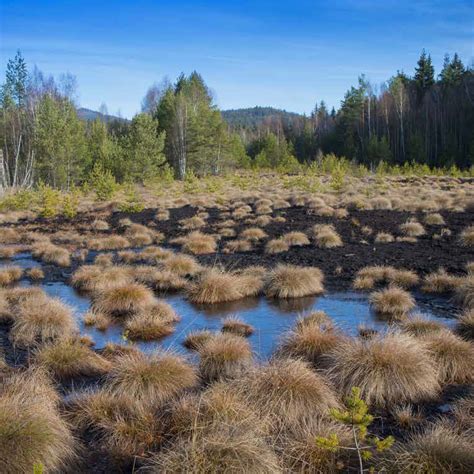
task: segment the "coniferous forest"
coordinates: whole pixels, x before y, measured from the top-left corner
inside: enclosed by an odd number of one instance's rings
[[[0,128],[2,151],[0,166],[0,186],[4,189],[30,187],[39,182],[63,189],[86,182],[93,174],[108,173],[118,182],[139,182],[166,174],[182,180],[188,172],[197,175],[218,174],[239,167],[292,169],[300,164],[309,164],[330,153],[375,170],[381,163],[394,166],[415,162],[429,167],[469,169],[474,163],[474,72],[458,55],[446,56],[441,72],[435,71],[429,54],[423,50],[412,74],[398,72],[382,84],[373,84],[362,74],[357,84],[347,91],[338,110],[329,110],[323,101],[318,102],[309,117],[265,107],[221,112],[216,105],[212,94],[200,73],[183,74],[173,83],[165,81],[149,88],[142,102],[142,112],[131,119],[83,120],[78,116],[76,98],[78,86],[75,77],[69,74],[54,78],[34,67],[30,68],[20,51],[8,61],[5,78],[1,91]]]

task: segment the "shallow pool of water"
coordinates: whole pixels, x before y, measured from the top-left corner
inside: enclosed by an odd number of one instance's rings
[[[319,297],[299,298],[287,300],[275,300],[262,297],[248,298],[234,302],[214,305],[192,305],[181,294],[164,295],[163,299],[170,304],[181,318],[180,322],[176,324],[174,333],[159,341],[134,343],[143,350],[148,352],[160,347],[186,353],[182,343],[189,331],[201,329],[220,330],[223,317],[237,315],[255,328],[255,332],[249,339],[256,354],[262,357],[268,357],[275,348],[284,332],[292,327],[299,314],[313,310],[324,310],[346,334],[356,335],[360,325],[381,330],[386,327],[386,322],[378,318],[369,305],[367,294],[352,292],[332,292]],[[72,288],[61,282],[40,285],[50,296],[59,297],[73,308],[82,334],[91,336],[99,349],[108,342],[129,343],[124,339],[121,325],[117,324],[102,332],[83,324],[82,315],[90,308],[90,300],[85,296],[80,295]],[[427,300],[419,295],[414,312],[422,313],[425,317],[439,321],[451,327],[455,321],[450,313],[448,302],[440,298]]]

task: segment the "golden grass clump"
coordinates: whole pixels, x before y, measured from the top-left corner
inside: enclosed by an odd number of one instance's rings
[[[127,332],[127,336],[131,339],[153,340],[166,336],[174,332],[173,323],[177,322],[179,318],[170,305],[162,301],[157,301],[153,306],[132,316],[126,323],[125,328]]]
[[[16,230],[12,228],[5,227],[1,227],[3,228],[0,228],[0,243],[5,244],[13,244],[17,243],[21,241],[21,234]]]
[[[175,254],[167,258],[163,261],[161,265],[164,270],[167,270],[179,276],[192,276],[196,274],[201,270],[201,266],[199,264],[196,259],[190,256],[182,254]]]
[[[128,267],[119,266],[103,267],[96,265],[81,265],[74,273],[71,278],[71,285],[75,288],[82,291],[91,292],[99,291],[112,286],[123,285],[134,282]]]
[[[327,415],[330,409],[338,407],[339,403],[335,394],[323,377],[311,369],[307,363],[301,360],[289,359],[276,359],[268,363],[249,371],[241,378],[231,383],[232,390],[236,391],[263,417],[268,417],[277,423],[271,423],[272,429],[277,433],[282,425],[290,425],[296,421],[308,415]]]
[[[451,331],[445,330],[429,333],[423,337],[423,342],[426,346],[437,363],[440,378],[441,382],[448,384],[461,384],[465,383],[469,384],[474,382],[474,347],[473,343],[465,340],[454,334]]]
[[[241,319],[234,316],[224,318],[222,328],[222,332],[226,333],[230,333],[239,336],[244,337],[248,337],[254,333],[254,328],[250,325],[246,323]]]
[[[165,209],[159,209],[155,215],[155,219],[158,221],[165,221],[169,220],[170,216],[170,214],[169,210]]]
[[[43,295],[36,298],[32,292],[29,297],[22,299],[15,307],[16,314],[10,334],[10,338],[14,345],[25,346],[31,346],[40,343],[50,342],[70,337],[78,330],[70,307],[66,306],[62,301],[56,298],[51,298]]]
[[[407,237],[417,237],[421,236],[425,234],[425,231],[422,225],[417,221],[412,219],[413,220],[409,220],[403,224],[400,225],[400,231]]]
[[[282,460],[286,472],[311,473],[328,473],[339,472],[341,466],[345,465],[346,457],[344,448],[354,449],[353,436],[348,427],[327,417],[307,415],[298,420],[287,427],[278,435],[275,448]],[[336,435],[341,449],[335,452],[321,447],[314,441],[320,437],[325,437],[329,435]]]
[[[0,259],[10,259],[19,251],[19,247],[14,246],[10,246],[8,247],[0,247]]]
[[[237,300],[244,296],[239,285],[240,279],[238,275],[226,272],[217,268],[210,268],[200,274],[196,280],[187,288],[187,297],[191,302],[199,304],[212,304]]]
[[[0,390],[0,472],[5,474],[32,473],[35,465],[41,465],[46,472],[61,472],[75,455],[75,441],[66,422],[60,417],[57,407],[58,397],[43,371],[35,369],[15,374],[3,381]]]
[[[398,269],[394,269],[388,272],[387,279],[388,283],[403,288],[409,288],[414,286],[418,284],[419,278],[415,271],[408,270]]]
[[[71,257],[70,252],[66,249],[48,242],[35,244],[32,248],[32,256],[39,258],[46,263],[51,263],[61,267],[69,267],[71,264]]]
[[[291,331],[290,331],[283,336],[283,340],[276,352],[280,356],[298,358],[304,359],[317,368],[325,354],[332,350],[342,342],[344,338],[341,333],[334,329],[331,325],[327,328],[316,323],[308,323],[298,325]]]
[[[10,265],[0,269],[0,286],[7,286],[12,284],[16,282],[22,278],[23,272],[22,268],[16,266]]]
[[[288,251],[290,247],[288,243],[283,239],[281,238],[277,238],[279,239],[272,239],[267,242],[265,246],[265,253],[271,254],[275,254],[282,253]]]
[[[395,240],[391,233],[384,232],[380,232],[376,234],[375,238],[375,242],[378,243],[390,243],[394,241]]]
[[[96,231],[105,231],[109,229],[109,224],[104,220],[97,219],[93,221],[91,225],[92,229]]]
[[[283,235],[281,238],[290,246],[303,246],[311,244],[307,236],[302,232],[293,231]]]
[[[474,274],[469,274],[466,278],[462,279],[456,287],[455,290],[455,300],[467,309],[474,309]]]
[[[341,238],[332,225],[318,224],[313,227],[313,237],[317,246],[321,248],[330,248],[339,247],[343,245],[342,239]]]
[[[205,381],[210,382],[238,377],[249,367],[252,360],[252,353],[249,342],[242,337],[233,334],[225,333],[221,334],[216,334],[200,347],[198,351],[200,358],[199,368],[201,376]]]
[[[307,326],[311,326],[315,325],[321,328],[329,328],[333,326],[331,318],[323,311],[312,311],[305,314],[300,315],[297,320],[295,324],[295,329],[298,330]]]
[[[437,366],[430,353],[423,343],[409,335],[394,332],[383,335],[378,335],[364,340],[360,339],[346,340],[329,353],[326,360],[327,376],[343,394],[350,395],[352,387],[359,387],[361,391],[361,396],[368,404],[380,407],[389,407],[397,404],[410,403],[434,398],[440,389]]]
[[[67,405],[67,412],[68,418],[77,431],[81,433],[88,432],[91,437],[91,443],[95,448],[112,455],[115,461],[130,460],[137,456],[143,456],[147,452],[157,448],[163,437],[161,420],[159,416],[155,416],[153,409],[124,394],[119,395],[112,393],[107,389],[88,391],[77,394]]]
[[[194,230],[202,228],[206,226],[206,221],[202,218],[197,216],[193,216],[193,217],[183,219],[179,221],[180,226],[181,224],[182,229],[189,230]]]
[[[300,267],[292,265],[279,264],[269,273],[265,288],[265,294],[270,297],[279,298],[290,298],[307,296],[320,294],[324,292],[323,281],[323,274],[317,267]]]
[[[214,253],[216,250],[216,242],[215,238],[211,235],[202,233],[198,231],[194,231],[189,234],[184,238],[184,242],[182,246],[183,250],[197,255],[204,254]]]
[[[454,291],[454,290],[460,282],[460,279],[452,275],[449,275],[444,269],[440,268],[440,269],[436,271],[426,275],[423,279],[422,287],[421,288],[424,292],[433,293],[448,293]]]
[[[128,283],[126,284],[113,286],[105,288],[94,294],[93,301],[94,310],[108,315],[117,316],[129,315],[141,311],[145,310],[154,304],[155,300],[153,292],[146,286],[134,283]]]
[[[36,281],[42,280],[45,277],[44,272],[40,267],[34,267],[27,270],[26,274],[31,280]]]
[[[102,375],[108,372],[111,368],[111,364],[108,360],[96,353],[87,346],[75,339],[66,339],[53,344],[46,345],[39,349],[35,355],[35,362],[49,371],[55,378],[60,379],[72,377]]]
[[[202,330],[197,330],[189,332],[186,336],[183,342],[184,347],[190,350],[194,351],[198,351],[216,334],[208,330],[204,329]]]
[[[462,245],[465,246],[474,246],[474,225],[471,225],[463,230],[461,233],[459,238]]]
[[[105,331],[112,325],[112,320],[110,316],[106,314],[92,310],[86,313],[83,317],[84,324],[87,326],[93,326],[97,329],[101,331]]]
[[[240,239],[236,240],[228,241],[224,249],[225,254],[226,253],[243,252],[248,252],[252,250],[252,244],[250,240]]]
[[[373,210],[391,210],[392,208],[392,204],[390,200],[390,199],[383,197],[375,197],[369,200],[369,202]]]
[[[113,259],[114,257],[113,253],[106,253],[102,254],[97,254],[94,260],[94,265],[103,266],[111,266],[113,263]]]
[[[421,336],[445,330],[445,326],[441,323],[437,321],[428,319],[420,315],[415,315],[400,322],[399,327],[405,332],[410,334],[414,336]]]
[[[383,317],[397,319],[405,317],[410,310],[415,307],[415,302],[412,296],[407,291],[395,286],[391,286],[391,287],[371,293],[369,300],[375,311]]]
[[[198,382],[198,377],[193,367],[188,364],[182,357],[168,353],[156,353],[149,355],[138,352],[128,354],[118,358],[112,369],[107,376],[106,382],[111,391],[119,396],[124,395],[143,402],[154,404],[161,404],[185,390],[194,387]]]
[[[456,326],[456,332],[464,338],[470,340],[474,341],[474,310],[469,310],[464,313],[458,318]]]
[[[244,230],[241,232],[240,237],[242,239],[256,242],[266,238],[267,234],[261,229],[257,227],[253,227]]]
[[[438,226],[445,225],[445,223],[444,219],[441,214],[437,213],[430,213],[432,214],[428,214],[424,217],[424,221],[426,225],[433,226]]]
[[[91,239],[88,242],[88,248],[94,250],[100,251],[101,250],[118,250],[130,247],[130,243],[125,237],[118,235],[110,235],[110,236]]]
[[[470,436],[458,432],[445,421],[440,421],[426,428],[423,432],[416,433],[405,443],[396,443],[393,449],[386,454],[383,464],[390,472],[405,472],[425,474],[432,473],[466,473],[474,471],[474,444]]]

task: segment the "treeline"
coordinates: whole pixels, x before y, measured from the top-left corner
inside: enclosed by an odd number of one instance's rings
[[[300,162],[309,162],[320,159],[324,154],[333,153],[373,168],[382,162],[394,165],[401,165],[408,162],[447,168],[454,166],[465,169],[474,165],[474,72],[472,68],[466,68],[456,53],[452,59],[446,56],[441,73],[436,77],[430,56],[423,51],[418,61],[412,78],[400,71],[378,89],[363,76],[359,78],[358,85],[347,91],[338,111],[329,111],[324,102],[317,105],[310,116],[285,117],[280,114],[270,114],[255,127],[237,123],[234,129],[239,132],[252,158],[257,159],[262,151],[273,155],[274,141],[280,144],[284,155],[288,149]]]
[[[168,84],[155,93],[153,104],[149,101],[143,113],[137,114],[130,122],[119,120],[106,123],[100,120],[84,121],[78,117],[75,101],[76,82],[73,76],[62,75],[58,81],[35,68],[30,72],[20,52],[7,63],[5,82],[2,86],[0,100],[0,190],[15,188],[28,188],[40,182],[63,190],[91,181],[100,181],[101,177],[119,182],[143,182],[164,175],[183,179],[187,173],[202,175],[211,173],[217,174],[230,167],[245,166],[248,158],[239,135],[231,133],[203,80],[197,73],[180,77],[174,85]]]
[[[249,109],[240,119],[236,110],[227,113],[230,124],[225,121],[203,79],[197,72],[180,76],[174,84],[167,82],[151,85],[142,102],[142,111],[130,121],[83,121],[78,116],[75,100],[76,82],[74,76],[62,75],[58,81],[35,68],[30,72],[19,51],[7,64],[5,81],[0,93],[0,190],[12,188],[28,188],[38,183],[44,183],[56,188],[65,189],[102,178],[119,182],[144,182],[164,175],[183,179],[188,175],[220,174],[237,167],[275,168],[286,170],[296,169],[303,163],[319,163],[324,155],[333,154],[372,168],[380,164],[399,165],[410,162],[435,167],[470,168],[474,163],[474,71],[465,67],[457,54],[451,59],[447,56],[441,73],[436,78],[430,56],[423,51],[412,78],[399,72],[378,90],[362,75],[357,86],[347,92],[338,111],[329,111],[323,102],[317,105],[310,117],[287,113],[278,113],[269,108]]]

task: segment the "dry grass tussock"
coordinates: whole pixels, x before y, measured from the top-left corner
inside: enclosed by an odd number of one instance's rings
[[[403,288],[409,288],[419,283],[419,277],[414,271],[403,269],[397,269],[391,266],[385,266],[377,265],[375,266],[368,266],[361,269],[357,272],[353,284],[353,288],[360,290],[372,289],[375,285],[383,283],[393,284]]]
[[[112,318],[108,315],[93,310],[89,310],[83,317],[84,324],[87,326],[93,326],[97,329],[101,331],[105,331],[110,327],[113,322]]]
[[[418,221],[414,220],[409,220],[403,224],[400,225],[400,230],[404,236],[409,237],[417,237],[421,236],[425,234],[425,230],[421,224]]]
[[[470,310],[462,314],[458,319],[456,327],[456,332],[464,338],[468,340],[474,341],[474,310]]]
[[[23,275],[23,269],[17,266],[10,265],[4,267],[0,269],[0,287],[4,287],[12,284],[20,280]]]
[[[376,234],[375,238],[375,242],[378,243],[390,243],[394,241],[394,236],[393,238],[392,234],[384,232],[380,232]]]
[[[125,237],[118,235],[111,235],[106,237],[95,238],[88,240],[87,245],[89,249],[100,251],[101,250],[118,250],[130,247],[131,245],[129,241]]]
[[[317,224],[312,228],[313,236],[314,240],[317,246],[321,248],[330,248],[339,247],[343,245],[342,239],[341,238],[332,225],[321,224]]]
[[[426,225],[433,226],[438,226],[445,225],[445,223],[444,219],[441,214],[437,213],[430,213],[432,214],[428,214],[424,217],[424,221]]]
[[[54,245],[55,244],[45,242],[36,244],[32,248],[32,255],[37,258],[40,258],[43,262],[47,263],[51,263],[57,265],[61,267],[69,267],[71,264],[71,260],[70,253],[67,249]]]
[[[198,351],[216,334],[208,330],[196,330],[187,334],[183,342],[184,347],[190,350]]]
[[[112,286],[116,286],[125,285],[134,282],[128,267],[116,266],[108,267],[104,268],[97,265],[83,265],[74,272],[71,278],[71,285],[78,290],[89,292],[96,292]]]
[[[198,351],[200,357],[199,368],[202,379],[209,383],[218,380],[224,380],[234,378],[239,376],[248,369],[252,360],[252,352],[248,341],[237,335],[226,333],[221,334],[216,334],[201,346]]]
[[[96,353],[77,339],[65,339],[52,344],[48,344],[42,347],[35,353],[35,362],[49,371],[55,378],[60,379],[81,376],[89,376],[102,375],[108,372],[111,368],[111,364],[108,360]]]
[[[163,436],[161,418],[155,414],[153,409],[145,404],[139,402],[125,394],[115,394],[106,389],[90,392],[78,393],[67,405],[67,414],[70,421],[80,434],[88,431],[93,446],[112,455],[115,460],[129,460],[136,456],[144,456],[146,452],[156,449]]]
[[[157,301],[152,307],[136,314],[126,321],[125,327],[127,336],[131,339],[135,339],[150,340],[159,339],[170,334],[174,331],[173,323],[180,320],[170,305],[162,301]]]
[[[112,392],[120,396],[122,395],[131,397],[136,400],[159,405],[187,389],[194,387],[199,382],[195,369],[179,356],[169,353],[155,353],[149,356],[139,352],[128,354],[118,358],[112,369],[107,376],[106,383]]]
[[[454,291],[461,282],[460,278],[449,274],[442,268],[438,270],[427,275],[423,278],[422,289],[424,292],[431,293],[448,293]]]
[[[404,444],[396,443],[394,448],[388,453],[384,463],[389,472],[409,472],[422,474],[435,473],[466,473],[474,471],[474,443],[470,437],[453,429],[447,422],[443,421],[431,425],[422,432],[415,434]]]
[[[307,363],[300,360],[286,359],[276,359],[267,364],[254,368],[246,373],[243,377],[231,383],[232,391],[240,394],[247,404],[255,409],[260,416],[272,420],[271,427],[276,434],[283,426],[287,426],[308,415],[327,415],[330,409],[338,406],[337,397],[326,381],[314,371],[310,367]]]
[[[175,254],[164,260],[161,264],[161,268],[169,271],[179,276],[192,276],[197,274],[201,270],[201,266],[199,264],[196,259],[190,256],[182,254]]]
[[[280,264],[269,273],[265,287],[265,294],[270,297],[279,298],[287,298],[300,297],[320,294],[324,291],[323,282],[323,274],[317,267],[300,267],[292,265],[288,265]]]
[[[17,246],[10,246],[6,247],[0,247],[0,259],[10,259],[15,255],[20,252],[21,247]]]
[[[244,337],[248,337],[253,334],[254,328],[250,325],[246,323],[241,319],[235,316],[230,316],[223,320],[222,328],[222,332],[227,333],[231,333],[235,335]]]
[[[415,315],[400,322],[399,327],[405,332],[410,334],[414,336],[422,336],[428,334],[435,333],[439,331],[442,331],[446,328],[443,324],[437,321],[428,319],[420,315]]]
[[[291,247],[292,246],[303,246],[311,244],[307,236],[302,232],[293,231],[283,235],[281,238]]]
[[[391,286],[391,287],[371,293],[370,298],[370,303],[374,308],[374,309],[380,316],[392,319],[397,319],[404,318],[411,309],[415,307],[415,302],[412,296],[407,291],[395,286]]]
[[[297,325],[294,329],[283,335],[283,340],[277,351],[278,356],[300,358],[305,360],[317,367],[324,355],[338,346],[344,339],[343,335],[331,326],[323,327],[316,323],[307,323]]]
[[[328,356],[325,362],[327,369],[327,376],[343,394],[349,395],[353,386],[360,387],[362,398],[372,405],[388,407],[399,404],[415,402],[433,398],[437,395],[440,388],[438,378],[437,366],[430,353],[420,341],[408,335],[396,333],[389,333],[364,340],[359,339],[347,340],[334,349]]]
[[[216,242],[215,238],[211,235],[202,233],[198,231],[190,233],[186,236],[183,239],[182,247],[183,251],[189,252],[196,255],[214,253],[216,250]]]
[[[316,325],[322,329],[330,329],[333,325],[331,318],[323,311],[313,311],[308,313],[300,315],[297,320],[295,324],[295,329],[298,330],[307,326],[312,326]]]
[[[77,327],[73,317],[71,308],[67,306],[58,299],[48,297],[39,293],[31,292],[14,306],[14,310],[16,314],[14,320],[9,336],[13,344],[24,347],[55,341],[61,339],[70,337],[77,332]]]
[[[43,270],[38,267],[34,267],[27,270],[26,274],[30,279],[34,281],[38,281],[44,279],[45,275]]]
[[[467,309],[474,309],[474,275],[470,274],[465,278],[460,281],[455,290],[455,300],[461,305]]]
[[[257,227],[252,227],[254,228],[249,228],[242,231],[240,235],[240,239],[247,240],[256,242],[266,238],[267,234],[261,229]]]
[[[4,380],[0,388],[0,472],[7,474],[12,474],[32,472],[34,464],[41,464],[46,472],[60,472],[75,455],[75,442],[67,424],[59,415],[57,407],[58,397],[50,382],[41,370],[28,370],[25,372],[17,373]]]
[[[268,241],[265,247],[265,253],[272,254],[282,253],[288,251],[290,247],[288,243],[283,239],[281,238],[277,238],[279,239],[273,239]]]
[[[238,239],[240,240],[234,240],[227,242],[224,249],[224,253],[244,252],[248,252],[252,250],[252,243],[251,241],[242,239],[242,240]]]
[[[474,225],[471,225],[463,230],[461,233],[459,238],[462,245],[467,246],[474,246]]]
[[[0,228],[0,243],[5,244],[15,244],[20,242],[22,237],[20,233],[15,229],[7,227],[4,227]]]
[[[180,220],[179,223],[182,229],[189,230],[194,230],[202,228],[206,226],[206,222],[203,218],[196,216]]]
[[[108,315],[117,316],[124,316],[143,311],[152,306],[155,302],[155,298],[153,292],[145,286],[134,283],[127,283],[129,284],[118,285],[103,289],[93,295],[93,308],[97,311]]]
[[[430,333],[423,337],[423,342],[426,346],[436,361],[439,373],[440,380],[444,383],[461,384],[474,382],[474,344],[459,337],[447,330]]]

